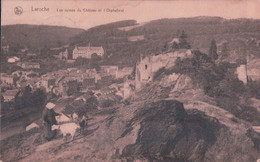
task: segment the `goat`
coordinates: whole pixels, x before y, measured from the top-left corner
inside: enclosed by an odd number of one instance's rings
[[[64,124],[58,125],[54,125],[52,126],[52,130],[58,129],[62,132],[63,136],[63,138],[68,134],[70,134],[72,138],[73,141],[76,131],[76,130],[80,128],[79,125],[78,125],[74,123],[66,123]]]

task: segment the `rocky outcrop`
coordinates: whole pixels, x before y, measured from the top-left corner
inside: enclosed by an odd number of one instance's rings
[[[217,156],[219,161],[226,161],[224,160],[235,161],[241,159],[248,161],[253,161],[257,159],[257,151],[253,148],[254,145],[247,144],[251,142],[240,139],[238,135],[231,137],[229,129],[225,126],[219,123],[217,119],[207,116],[203,113],[197,110],[190,110],[186,112],[181,102],[174,100],[162,100],[157,102],[149,104],[140,110],[131,121],[133,126],[133,123],[140,122],[141,127],[140,127],[136,141],[134,144],[127,145],[122,152],[122,158],[129,160],[167,161],[213,161]],[[234,146],[242,145],[245,144],[242,149],[232,149],[238,151],[236,153],[230,149]],[[220,158],[218,149],[222,149],[226,152],[221,152],[221,156]],[[245,147],[248,149],[249,153],[245,151]],[[227,141],[222,141],[223,138]],[[218,148],[216,147],[223,147],[224,148]],[[246,139],[250,141],[250,138]]]

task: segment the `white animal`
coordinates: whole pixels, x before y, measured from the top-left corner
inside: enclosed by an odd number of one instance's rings
[[[26,131],[28,131],[34,128],[39,128],[39,125],[35,124],[37,123],[33,123],[31,124],[26,127]]]
[[[67,134],[70,134],[73,140],[77,129],[81,128],[80,127],[80,126],[74,123],[66,123],[64,124],[58,125],[54,125],[52,126],[52,130],[59,129],[63,135],[64,138]]]
[[[63,114],[59,115],[61,116],[57,116],[55,117],[58,123],[71,122],[72,120],[70,118]]]

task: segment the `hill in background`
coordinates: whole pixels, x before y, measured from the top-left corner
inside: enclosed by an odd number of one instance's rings
[[[2,33],[2,39],[3,45],[9,45],[11,49],[12,48],[19,49],[23,48],[34,49],[40,49],[58,47],[62,45],[64,45],[68,43],[70,38],[84,31],[83,29],[70,28],[66,27],[58,26],[34,25],[7,25],[1,27]]]
[[[134,20],[127,20],[115,22],[94,27],[87,30],[63,27],[53,26],[18,25],[10,25],[2,27],[3,45],[9,44],[10,48],[21,49],[25,47],[31,50],[37,51],[42,50],[39,53],[50,56],[59,52],[59,51],[50,52],[50,48],[57,47],[61,47],[64,45],[68,45],[69,55],[71,56],[73,50],[76,45],[81,46],[103,46],[105,50],[105,55],[104,64],[123,66],[134,66],[141,54],[146,55],[160,54],[166,51],[170,48],[168,42],[172,42],[173,38],[178,38],[184,30],[188,37],[187,40],[190,44],[192,49],[198,49],[204,53],[208,53],[210,46],[210,42],[214,39],[216,40],[218,53],[222,53],[225,43],[226,52],[231,56],[234,61],[239,58],[244,58],[248,55],[253,55],[256,57],[260,57],[259,53],[260,45],[260,20],[246,19],[226,19],[218,17],[195,17],[190,18],[162,19],[139,24]],[[15,55],[15,51],[14,53],[10,55]]]
[[[193,18],[163,19],[151,21],[135,27],[130,30],[122,30],[122,22],[104,25],[92,28],[83,32],[71,39],[71,45],[89,45],[87,44],[102,46],[105,48],[107,57],[107,64],[113,64],[133,66],[139,58],[140,54],[144,54],[149,55],[162,53],[167,47],[167,43],[171,41],[174,38],[179,37],[183,30],[188,36],[188,41],[193,49],[198,49],[208,54],[208,52],[212,38],[216,40],[219,52],[221,51],[225,42],[227,42],[228,52],[237,58],[246,56],[248,54],[260,57],[259,53],[257,52],[260,47],[260,20],[244,19],[233,19],[229,20],[218,17],[195,17]],[[141,36],[144,35],[144,40],[130,41],[127,39],[132,36]],[[128,26],[133,26],[137,23],[132,20],[123,22],[126,24],[131,24]]]

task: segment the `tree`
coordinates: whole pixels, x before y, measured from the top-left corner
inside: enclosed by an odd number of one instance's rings
[[[23,91],[23,95],[26,96],[30,96],[30,95],[32,91],[31,87],[28,85],[27,85]]]
[[[223,60],[227,58],[228,58],[229,54],[228,46],[226,42],[223,44],[223,46],[221,52],[221,60]]]
[[[75,66],[88,65],[90,61],[89,60],[88,58],[79,57],[75,60],[74,64]]]
[[[213,61],[214,59],[214,61],[218,59],[217,48],[216,43],[217,42],[213,39],[211,43],[210,49],[209,52],[209,56],[210,56]]]
[[[68,88],[67,92],[68,96],[69,96],[79,91],[79,85],[77,81],[78,80],[72,80],[68,82]]]
[[[189,43],[188,43],[186,39],[187,39],[187,35],[184,30],[183,30],[179,38],[179,42],[180,40],[179,44],[179,48],[184,49],[190,49],[191,47]],[[173,47],[176,47],[176,45],[175,43]]]
[[[180,47],[179,43],[173,42],[172,48],[175,49],[179,49]]]
[[[164,44],[162,48],[162,52],[167,52],[168,48],[168,43],[167,42],[165,43]]]
[[[32,92],[32,88],[28,85],[27,85],[24,90],[23,92],[22,99],[24,103],[25,108],[26,107],[29,107],[33,105],[34,105],[33,97],[34,97],[33,93]]]
[[[33,94],[33,100],[34,98],[33,102],[34,100],[34,105],[41,107],[44,106],[47,98],[47,94],[41,89],[37,89]]]
[[[1,104],[2,106],[4,102],[4,98],[2,94],[1,96]]]

